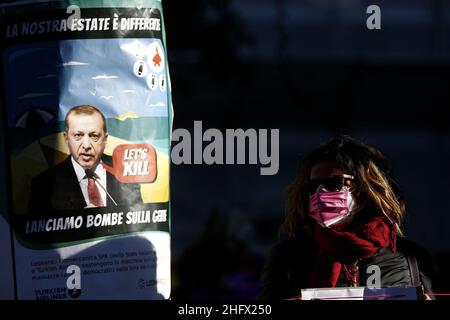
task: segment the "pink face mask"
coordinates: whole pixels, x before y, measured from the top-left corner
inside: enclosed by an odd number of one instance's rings
[[[309,197],[309,214],[316,222],[325,227],[342,228],[350,223],[352,216],[352,211],[354,207],[354,198],[346,186],[341,191],[333,192],[329,192],[321,185],[316,192]]]

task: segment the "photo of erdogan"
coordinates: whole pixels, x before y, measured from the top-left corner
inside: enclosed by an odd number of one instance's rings
[[[28,213],[34,213],[45,214],[52,211],[58,211],[73,210],[94,207],[104,207],[124,205],[131,205],[142,203],[142,199],[139,184],[125,184],[120,182],[110,173],[106,170],[102,164],[106,156],[103,154],[107,143],[108,135],[105,118],[101,111],[95,107],[87,105],[80,105],[70,109],[65,118],[64,140],[69,150],[70,154],[65,160],[41,173],[32,179],[30,200],[28,204]]]

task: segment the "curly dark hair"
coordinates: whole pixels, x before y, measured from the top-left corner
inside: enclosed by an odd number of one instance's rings
[[[290,237],[295,237],[306,230],[308,216],[309,196],[306,184],[310,177],[311,170],[314,165],[323,162],[334,162],[343,170],[355,176],[356,187],[355,191],[360,202],[358,206],[364,208],[370,207],[387,218],[398,235],[403,235],[402,229],[405,218],[405,204],[397,183],[393,180],[391,170],[384,156],[379,150],[349,136],[343,135],[328,142],[314,151],[301,162],[298,172],[288,191],[286,207],[286,217],[279,231],[286,231]]]

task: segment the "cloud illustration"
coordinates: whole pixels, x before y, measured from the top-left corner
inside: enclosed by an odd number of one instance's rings
[[[57,66],[75,66],[88,65],[90,64],[82,62],[76,61],[70,61],[63,63]]]
[[[165,107],[166,106],[163,102],[159,102],[155,104],[150,104],[151,107]]]
[[[121,92],[128,93],[133,93],[136,91],[134,90],[124,90]]]
[[[55,95],[54,93],[28,93],[22,96],[18,97],[18,99],[24,99],[40,97],[44,96],[48,96]]]
[[[109,100],[114,97],[112,96],[100,96],[100,99]]]
[[[94,80],[98,80],[111,79],[115,79],[119,78],[118,76],[110,75],[99,75],[91,78]]]

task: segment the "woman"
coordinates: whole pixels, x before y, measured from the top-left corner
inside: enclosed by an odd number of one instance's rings
[[[373,266],[378,266],[380,272],[379,283],[380,287],[405,286],[421,286],[425,292],[431,292],[431,279],[434,275],[433,264],[427,252],[415,244],[405,239],[402,229],[405,218],[405,206],[398,187],[392,178],[386,161],[381,152],[347,136],[343,136],[333,140],[316,150],[301,163],[299,171],[288,192],[287,205],[287,214],[280,230],[289,234],[289,239],[282,242],[273,248],[264,267],[261,280],[262,289],[260,299],[286,299],[297,297],[303,288],[320,288],[373,285]]]

